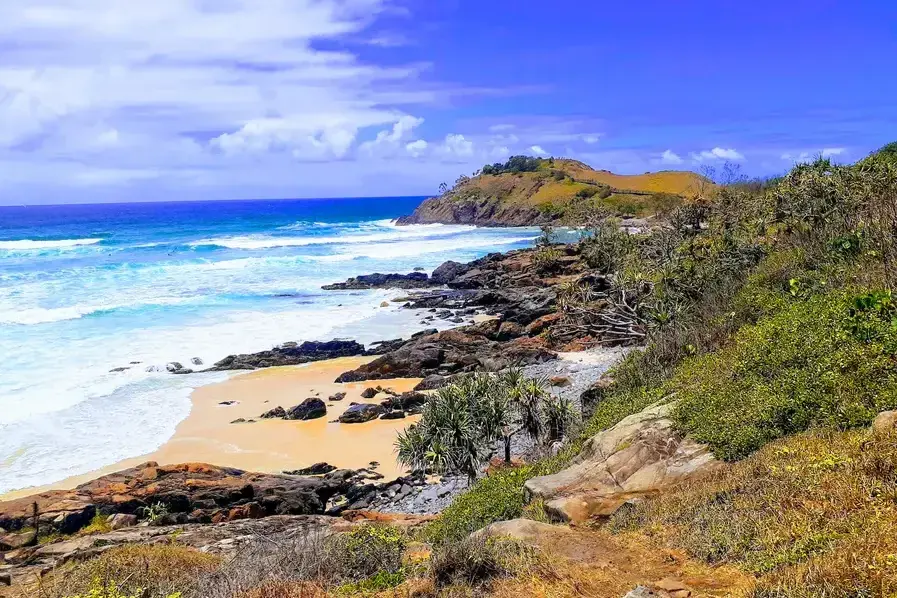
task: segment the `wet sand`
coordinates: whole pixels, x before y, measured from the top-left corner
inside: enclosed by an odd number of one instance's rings
[[[331,423],[353,403],[379,403],[387,396],[382,394],[372,399],[360,398],[364,389],[378,385],[400,392],[411,390],[420,379],[401,379],[342,384],[332,382],[341,374],[373,359],[369,357],[351,357],[293,366],[264,369],[235,375],[223,382],[198,388],[191,395],[192,406],[189,416],[179,424],[173,437],[153,453],[120,462],[100,470],[72,477],[51,485],[20,490],[0,496],[0,500],[7,500],[53,489],[69,489],[103,475],[152,461],[162,464],[201,462],[259,472],[274,473],[301,468],[320,462],[327,462],[339,468],[362,468],[374,460],[380,464],[377,471],[389,479],[405,473],[396,461],[393,446],[397,432],[417,420],[419,415],[401,420],[376,420],[359,424]],[[259,420],[259,415],[278,406],[288,409],[315,395],[325,401],[328,411],[325,417],[309,421]],[[326,399],[337,392],[348,393],[343,401],[331,402]],[[255,419],[255,423],[230,423],[238,418]],[[235,400],[233,405],[220,404]]]

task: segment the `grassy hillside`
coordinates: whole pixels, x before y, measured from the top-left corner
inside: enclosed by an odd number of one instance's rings
[[[405,223],[462,223],[486,225],[525,225],[558,222],[578,223],[584,214],[600,206],[619,216],[648,216],[667,212],[681,204],[685,198],[696,196],[709,186],[709,182],[693,172],[668,171],[638,175],[619,175],[606,171],[597,171],[581,162],[568,159],[546,159],[517,156],[506,162],[485,166],[475,177],[461,177],[451,189],[447,189],[442,195],[424,202]]]

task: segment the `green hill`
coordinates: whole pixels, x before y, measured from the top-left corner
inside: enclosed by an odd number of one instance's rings
[[[489,226],[521,226],[556,222],[577,223],[580,213],[587,212],[596,206],[602,206],[617,216],[642,217],[667,212],[680,204],[685,198],[696,196],[711,183],[695,173],[680,171],[665,171],[640,175],[618,175],[605,170],[595,170],[581,162],[569,159],[548,159],[514,156],[506,162],[487,165],[473,177],[461,176],[451,189],[446,189],[440,196],[426,200],[409,216],[400,219],[400,224],[453,223]]]

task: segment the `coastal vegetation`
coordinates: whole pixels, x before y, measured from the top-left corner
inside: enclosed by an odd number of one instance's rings
[[[511,442],[514,435],[524,433],[535,446],[544,446],[563,438],[576,421],[576,415],[568,401],[550,396],[545,379],[527,379],[515,368],[500,374],[475,374],[466,376],[440,389],[424,408],[421,420],[399,433],[396,443],[398,459],[413,471],[443,474],[459,473],[466,474],[471,482],[475,480],[493,452],[495,442],[503,441],[505,464],[511,465]]]
[[[596,171],[580,161],[560,158],[538,158],[514,155],[505,162],[486,165],[471,177],[461,176],[453,186],[441,188],[439,197],[427,200],[410,216],[400,219],[399,223],[459,223],[498,226],[520,226],[547,223],[579,225],[583,216],[597,209],[605,209],[620,217],[644,217],[666,214],[687,199],[699,196],[712,182],[693,172],[666,171],[641,175],[619,175],[606,171]]]
[[[837,164],[823,158],[796,166],[782,178],[758,183],[727,175],[725,184],[707,185],[692,197],[680,196],[652,225],[623,231],[618,211],[598,202],[614,197],[573,190],[576,200],[596,203],[575,206],[582,233],[574,252],[551,243],[550,229],[526,258],[542,278],[553,277],[554,311],[535,337],[553,347],[622,345],[633,348],[611,371],[582,395],[584,421],[576,426],[567,406],[550,396],[544,381],[528,379],[517,370],[457,375],[432,394],[420,420],[397,438],[399,460],[422,473],[460,473],[476,481],[433,521],[413,532],[374,523],[341,534],[295,537],[287,545],[260,544],[228,562],[178,552],[173,544],[142,569],[120,548],[53,574],[78,583],[48,598],[151,596],[279,598],[333,594],[414,595],[614,595],[622,582],[589,570],[590,562],[555,564],[530,546],[488,537],[479,530],[497,522],[526,518],[543,524],[557,520],[557,511],[525,491],[527,481],[566,470],[604,432],[651,407],[666,407],[675,433],[703,446],[716,459],[707,474],[628,502],[573,532],[585,534],[585,546],[609,546],[633,556],[639,567],[666,570],[655,561],[684,563],[681,568],[726,581],[709,594],[757,598],[895,596],[897,590],[897,430],[892,423],[869,428],[882,411],[897,410],[897,301],[897,152],[892,144],[854,164]],[[569,185],[560,160],[512,159],[463,182],[543,176],[553,184]],[[493,453],[510,458],[508,447],[518,433],[541,447],[527,463],[481,471]],[[573,275],[566,269],[572,259],[582,268]]]
[[[893,472],[897,469],[891,436],[871,440],[865,429],[879,411],[897,408],[897,382],[893,374],[895,316],[890,292],[895,276],[893,254],[897,240],[897,161],[886,150],[852,165],[838,165],[823,159],[798,166],[779,181],[757,185],[740,182],[717,188],[709,200],[685,205],[669,216],[667,227],[623,241],[615,239],[617,227],[605,223],[583,239],[593,266],[614,274],[606,299],[617,293],[631,297],[646,334],[644,349],[632,353],[612,371],[607,383],[591,391],[597,404],[581,438],[556,457],[490,476],[454,502],[430,529],[434,543],[449,543],[493,521],[525,516],[524,481],[562,469],[578,451],[583,440],[658,401],[676,400],[674,419],[679,429],[710,445],[719,458],[732,461],[747,458],[728,476],[700,487],[719,514],[719,527],[729,526],[738,503],[723,497],[754,496],[748,489],[714,493],[706,489],[738,479],[773,485],[764,507],[779,518],[792,511],[792,500],[804,500],[807,511],[822,487],[824,494],[850,478],[857,492],[850,501],[826,494],[841,515],[855,522],[867,519],[870,498],[884,530],[893,530]],[[892,595],[894,574],[892,545],[865,537],[857,526],[818,532],[805,522],[786,527],[789,558],[765,556],[766,565],[747,567],[763,575],[755,595]],[[655,514],[628,522],[625,528],[650,535],[660,512],[677,518],[675,530],[694,529],[690,553],[707,561],[745,563],[745,553],[711,556],[713,539],[701,525],[707,515],[688,506],[689,492],[671,492],[664,503],[647,502],[643,509]],[[813,471],[813,484],[796,490],[802,478],[789,479],[787,491],[773,473]],[[582,303],[574,301],[566,316],[582,321]],[[727,540],[750,552],[753,540],[737,537]],[[868,451],[868,459],[858,460],[857,446]],[[667,507],[680,499],[685,506],[676,511]],[[806,453],[825,445],[829,454]],[[841,592],[829,592],[836,576]],[[769,455],[776,455],[780,464],[770,466]],[[859,478],[855,468],[870,472]],[[828,517],[821,507],[816,516]]]

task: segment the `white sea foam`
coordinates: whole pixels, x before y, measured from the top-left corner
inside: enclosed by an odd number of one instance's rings
[[[11,251],[26,251],[50,249],[63,249],[95,244],[99,243],[104,239],[98,238],[89,238],[87,239],[40,240],[32,240],[28,239],[5,241],[0,241],[0,250]]]
[[[342,336],[368,341],[409,335],[421,326],[411,312],[379,308],[381,302],[396,295],[391,290],[325,294],[319,286],[371,271],[406,272],[417,267],[431,270],[447,259],[471,259],[489,250],[531,240],[537,233],[531,230],[486,230],[460,226],[420,225],[399,228],[390,221],[313,225],[307,236],[247,235],[210,235],[209,242],[228,238],[260,249],[236,255],[226,251],[155,251],[152,246],[172,244],[155,238],[138,239],[142,249],[128,254],[135,244],[115,244],[124,248],[112,258],[97,251],[79,253],[79,259],[57,268],[50,262],[62,246],[44,246],[28,250],[0,245],[0,251],[25,251],[37,268],[13,268],[0,273],[0,355],[4,355],[4,372],[0,379],[0,492],[29,485],[47,483],[154,450],[169,437],[188,411],[191,386],[208,382],[206,376],[172,376],[163,371],[165,363],[201,357],[208,365],[230,353],[259,351],[288,340],[319,340]],[[175,243],[198,246],[201,242],[182,237]],[[97,242],[101,239],[71,239],[77,243]],[[163,372],[145,371],[153,365]]]
[[[127,308],[136,308],[148,306],[176,305],[191,301],[191,298],[179,297],[158,297],[151,299],[120,303],[95,305],[78,305],[50,308],[33,307],[24,309],[0,305],[0,324],[36,325],[82,318],[86,316]],[[197,300],[201,298],[193,298]]]
[[[215,246],[233,249],[258,250],[282,247],[300,247],[321,245],[387,242],[426,238],[433,236],[448,236],[473,231],[476,227],[461,225],[416,225],[405,227],[390,226],[390,221],[377,222],[377,228],[392,229],[383,232],[367,234],[354,234],[350,233],[333,236],[282,237],[266,235],[258,235],[212,238],[189,243],[192,247]]]

